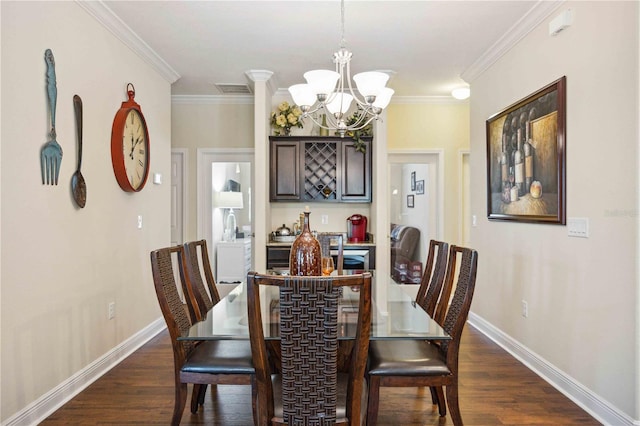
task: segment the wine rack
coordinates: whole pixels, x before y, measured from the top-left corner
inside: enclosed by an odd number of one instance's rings
[[[304,148],[305,163],[304,172],[304,190],[303,199],[310,201],[335,201],[337,198],[337,170],[338,154],[336,142],[306,142]]]

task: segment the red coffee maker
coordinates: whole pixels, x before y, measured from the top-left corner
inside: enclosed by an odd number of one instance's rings
[[[347,236],[348,242],[353,243],[362,242],[366,241],[367,218],[364,215],[355,214],[347,218]]]

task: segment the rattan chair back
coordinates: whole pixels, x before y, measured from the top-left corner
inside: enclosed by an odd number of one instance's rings
[[[338,424],[358,424],[364,413],[361,402],[371,322],[370,274],[343,276],[273,276],[250,273],[247,279],[249,326],[259,399],[259,424],[313,425]],[[360,289],[360,295],[356,337],[351,354],[346,402],[345,418],[337,418],[338,382],[338,324],[340,289],[345,286]],[[262,325],[259,286],[279,286],[279,296],[282,418],[274,415],[274,388],[272,384],[272,370],[269,363]]]
[[[175,268],[177,268],[180,279],[183,283],[185,279],[182,262],[184,250],[183,246],[174,246],[151,251],[151,257],[152,273],[158,301],[170,335],[174,353],[174,362],[178,371],[193,348],[195,342],[187,341],[177,341],[178,337],[185,335],[193,323],[188,313],[188,304],[183,303],[175,279]],[[184,299],[188,299],[187,294]]]

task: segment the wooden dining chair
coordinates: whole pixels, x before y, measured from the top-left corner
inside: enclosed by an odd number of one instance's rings
[[[247,296],[250,339],[256,374],[258,401],[258,425],[361,425],[366,421],[366,385],[364,377],[371,324],[371,273],[345,276],[283,276],[261,275],[251,272],[247,281]],[[348,372],[338,372],[338,306],[341,287],[359,288],[359,305],[355,340],[350,356]],[[281,372],[271,370],[263,328],[260,298],[260,286],[275,286],[279,288],[280,344]]]
[[[447,273],[443,287],[443,294],[438,305],[448,305],[442,326],[452,340],[443,340],[439,345],[419,340],[386,341],[382,340],[372,341],[370,345],[368,378],[369,386],[367,425],[372,426],[377,424],[380,387],[446,387],[446,400],[454,426],[463,424],[458,401],[458,356],[462,331],[467,319],[474,291],[477,267],[477,251],[452,245],[449,250]],[[455,280],[455,291],[449,304],[449,296]],[[440,410],[440,415],[445,417],[446,411],[443,405]],[[459,269],[456,264],[459,258]]]
[[[192,292],[186,291],[191,295],[190,304],[190,310],[198,322],[201,321],[212,307],[220,301],[220,298],[210,264],[206,240],[192,241],[184,244],[184,250],[183,263],[186,275],[186,282],[191,288]]]
[[[420,286],[416,298],[416,302],[433,318],[437,302],[440,296],[447,268],[447,260],[449,247],[448,243],[431,239],[427,259]]]
[[[250,344],[246,341],[227,340],[207,341],[182,341],[177,339],[186,335],[193,323],[178,291],[174,273],[177,267],[179,279],[184,280],[183,262],[184,246],[173,246],[152,251],[150,255],[154,284],[159,304],[169,332],[173,350],[175,391],[174,406],[171,425],[179,425],[185,407],[188,390],[186,384],[194,384],[192,395],[192,412],[196,412],[201,385],[218,384],[252,385],[252,404],[255,415],[256,389],[254,385],[255,379]]]
[[[338,251],[337,262],[335,266],[338,275],[342,275],[343,271],[344,259],[344,235],[341,233],[335,233],[323,232],[318,234],[317,238],[320,243],[322,255],[323,257],[327,252],[330,256],[331,246],[332,242],[335,241],[338,247]]]

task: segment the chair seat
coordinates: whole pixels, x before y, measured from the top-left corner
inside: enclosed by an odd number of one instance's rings
[[[337,379],[337,390],[336,413],[336,418],[341,419],[346,418],[347,388],[348,384],[349,374],[345,373],[339,373]],[[274,393],[274,415],[277,417],[283,417],[282,388],[282,376],[279,374],[273,374],[272,378]],[[363,387],[361,403],[362,407],[366,407],[367,397],[368,393],[366,379],[363,383]],[[363,408],[363,413],[367,412]]]
[[[427,342],[419,340],[405,340],[401,341],[377,340],[370,342],[369,355],[369,367],[368,374],[372,376],[439,376],[451,374],[444,357],[436,346]]]
[[[197,345],[186,361],[181,369],[182,372],[194,373],[217,374],[254,374],[255,370],[253,366],[250,341],[228,340],[219,340],[217,341],[205,341]]]

